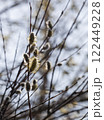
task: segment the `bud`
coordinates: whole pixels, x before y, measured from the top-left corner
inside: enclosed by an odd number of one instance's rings
[[[26,82],[26,86],[25,86],[27,91],[30,91],[31,87],[29,82]]]
[[[35,52],[33,53],[36,58],[39,53],[39,50],[37,48],[33,51]]]
[[[8,95],[6,98],[6,101],[10,100],[10,97]]]
[[[34,33],[30,33],[29,38],[29,44],[31,44],[35,42],[36,42],[36,36],[34,36]]]
[[[24,58],[24,63],[26,63],[26,65],[29,61],[29,56],[26,52],[23,56]]]
[[[58,63],[57,66],[62,66],[62,63]]]
[[[67,85],[65,88],[65,91],[68,91],[69,87]]]
[[[37,80],[35,78],[33,81],[34,86],[37,82]]]
[[[48,70],[52,69],[51,68],[51,64],[48,60],[47,65]]]
[[[21,88],[21,92],[23,90],[25,86],[25,82],[21,82],[20,84]]]
[[[15,94],[16,93],[17,94],[21,94],[21,90],[16,90]]]
[[[47,22],[46,20],[46,26],[47,28],[52,30],[52,25],[49,19]]]
[[[32,53],[35,49],[36,44],[34,43],[32,44],[31,45],[29,51],[30,49],[30,53]]]
[[[50,70],[51,68],[51,63],[49,61],[45,63],[45,68],[46,70]]]
[[[81,77],[84,78],[86,76],[84,75]]]
[[[38,85],[37,84],[33,84],[32,87],[31,91],[32,90],[36,90],[38,87]]]
[[[50,49],[50,45],[48,41],[43,47],[42,50],[46,50]]]
[[[1,104],[1,108],[2,107],[8,103],[6,102],[10,102],[10,96],[7,96],[3,102],[3,104]]]
[[[47,36],[50,37],[53,35],[53,32],[50,28],[47,32]]]
[[[25,86],[25,82],[21,82],[20,85],[20,86],[24,88]]]

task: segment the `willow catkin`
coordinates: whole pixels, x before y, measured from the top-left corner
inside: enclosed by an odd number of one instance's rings
[[[37,60],[34,56],[34,58],[31,64],[30,65],[30,73],[32,70],[33,72],[36,67],[37,65]]]
[[[29,66],[29,71],[33,73],[37,73],[35,72],[39,69],[40,65],[39,61],[37,57],[32,57],[31,59],[30,57]]]

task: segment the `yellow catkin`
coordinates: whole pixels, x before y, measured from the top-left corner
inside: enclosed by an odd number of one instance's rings
[[[33,69],[36,69],[37,63],[37,59],[35,59],[37,58],[33,59],[32,63],[30,65],[30,72],[35,70]]]
[[[64,107],[60,109],[60,112],[65,114],[66,113],[68,112],[67,108]]]
[[[29,64],[29,71],[33,73],[36,73],[40,66],[40,65],[39,61],[37,57],[32,57],[31,59],[30,57]]]

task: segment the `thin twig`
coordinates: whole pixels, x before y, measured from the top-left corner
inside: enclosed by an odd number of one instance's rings
[[[2,28],[1,18],[0,20],[1,28],[0,29],[3,43],[3,49],[5,62],[5,66],[7,75],[7,79],[8,79],[4,93],[1,100],[1,105],[3,101],[6,93],[8,84],[9,84],[10,78],[8,72],[7,61],[6,54],[5,41]]]
[[[14,68],[14,66],[17,54],[18,47],[20,38],[20,35],[19,35],[16,48],[14,58],[11,70],[10,71],[10,77],[11,79],[12,71]]]
[[[39,7],[35,20],[33,26],[32,31],[34,31],[36,24],[39,14],[40,11],[44,0],[42,0]]]
[[[40,24],[36,33],[36,37],[38,33],[42,24],[46,14],[50,3],[52,1],[50,0],[49,0],[47,5],[43,16],[41,20]]]

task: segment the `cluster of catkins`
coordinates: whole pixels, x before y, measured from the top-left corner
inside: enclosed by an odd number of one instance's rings
[[[31,89],[33,91],[37,89],[38,87],[37,80],[35,78],[32,82],[32,84],[31,84],[27,81],[28,82],[23,82],[19,85],[23,88],[21,89],[25,88],[27,92],[28,90],[28,93]]]
[[[32,90],[30,91],[35,91],[38,87],[37,80],[35,78],[32,82],[32,83],[31,85],[28,81],[26,82],[21,82],[20,84],[21,90],[16,90],[15,93],[17,94],[21,94],[21,92],[25,87],[26,91],[30,92],[28,91]]]
[[[23,56],[24,58],[24,64],[28,69],[29,72],[36,73],[36,72],[39,68],[40,67],[40,63],[38,57],[37,57],[39,52],[38,48],[36,46],[36,35],[35,37],[34,33],[30,33],[29,37],[28,41],[29,39],[29,52],[24,54]],[[33,54],[33,55],[31,58],[30,55],[32,52]]]
[[[29,81],[25,82],[21,82],[20,85],[21,90],[17,90],[14,92],[18,95],[19,94],[21,94],[22,90],[25,88],[27,92],[31,91],[35,91],[38,87],[38,83],[37,85],[38,80],[36,79],[34,79],[31,84]]]
[[[35,37],[34,33],[30,33],[28,40],[29,42],[29,48],[28,46],[29,50],[27,54],[26,52],[23,56],[24,58],[24,64],[28,69],[28,71],[32,73],[36,73],[40,67],[40,61],[38,55],[41,53],[39,52],[43,53],[48,50],[49,50],[50,46],[49,42],[47,42],[42,48],[40,52],[39,50],[36,43],[36,35]],[[50,37],[51,37],[53,33],[52,29],[52,25],[50,21],[49,20],[46,22],[47,32],[47,36]],[[45,66],[47,67],[47,71],[49,67],[50,68],[51,65],[49,61],[47,62],[46,62]],[[33,55],[31,58],[30,55],[32,52],[33,54]]]
[[[24,60],[24,64],[26,68],[27,67],[28,72],[35,74],[39,69],[41,64],[39,59],[39,55],[42,54],[43,54],[48,50],[50,49],[50,45],[49,42],[45,43],[46,44],[42,46],[41,50],[39,50],[38,46],[37,48],[37,43],[36,39],[37,37],[33,34],[35,33],[30,33],[28,40],[29,44],[28,47],[28,51],[26,54],[25,52],[23,56]],[[51,21],[50,23],[49,19],[46,23],[47,31],[47,37],[51,37],[53,33]],[[36,81],[33,81],[34,84],[32,84],[32,87],[28,81],[25,83],[25,87],[27,91],[34,90],[36,87],[37,86]],[[45,70],[50,70],[51,68],[51,64],[48,60],[44,65]]]
[[[37,55],[44,53],[48,50],[50,49],[50,45],[48,41],[44,46],[43,45],[40,52],[39,50],[36,43],[36,35],[35,37],[34,33],[30,33],[28,40],[29,41],[28,52],[23,54],[24,62],[25,67],[27,67],[27,70],[32,73],[36,73],[39,69],[41,64],[39,58],[39,56]],[[16,90],[15,93],[17,94],[21,94],[21,91],[25,88],[27,92],[31,91],[35,91],[38,87],[37,81],[35,78],[32,82],[32,83],[31,85],[29,81],[25,82],[21,82],[20,84],[21,88],[21,90]],[[48,19],[48,21],[46,21],[47,33],[47,37],[51,37],[53,35],[53,31],[52,28],[53,28],[51,23]],[[48,61],[47,61],[44,66],[45,70],[49,70],[48,71],[51,69],[51,63]],[[9,100],[10,99],[9,95],[6,99],[7,100]],[[59,63],[58,62],[58,66],[60,66],[63,64]],[[32,55],[33,53],[32,57],[30,57],[32,52]]]

